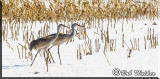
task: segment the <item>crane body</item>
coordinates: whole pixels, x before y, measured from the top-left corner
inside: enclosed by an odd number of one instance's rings
[[[35,56],[33,61],[31,65],[30,65],[31,67],[38,53],[42,50],[44,50],[44,59],[45,57],[45,53],[47,50],[52,44],[53,43],[54,43],[56,39],[57,39],[59,35],[59,31],[61,27],[61,26],[66,27],[68,27],[62,24],[59,24],[57,28],[57,33],[55,33],[55,37],[51,36],[47,36],[40,38],[37,39],[32,41],[31,42],[29,48],[31,52],[34,48],[35,49],[38,50],[36,55]]]
[[[49,51],[53,46],[57,46],[58,44],[58,52],[60,63],[61,65],[61,60],[59,50],[60,45],[63,44],[63,43],[68,41],[73,38],[74,34],[74,27],[77,26],[84,27],[76,23],[73,24],[72,25],[72,30],[71,34],[64,34],[60,33],[56,40],[52,43],[52,46],[47,50]],[[47,36],[49,36],[54,37],[55,39],[56,35],[57,34],[51,34]]]

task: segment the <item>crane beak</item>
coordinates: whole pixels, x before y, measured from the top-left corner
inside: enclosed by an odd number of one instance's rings
[[[85,27],[80,25],[79,25],[81,27]]]
[[[85,26],[82,26],[78,24],[77,23],[78,26],[83,27]]]
[[[65,27],[70,28],[67,26],[63,25],[61,26]]]

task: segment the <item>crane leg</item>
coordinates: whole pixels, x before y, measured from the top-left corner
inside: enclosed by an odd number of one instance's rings
[[[45,57],[45,51],[43,52],[44,54],[44,59]]]
[[[44,54],[44,58],[46,62],[45,51],[45,49],[44,52],[43,51]]]
[[[60,66],[61,64],[62,66],[61,61],[59,50],[59,44],[58,47],[58,53],[60,62]]]
[[[49,51],[53,46],[53,45],[47,50]]]
[[[49,55],[48,54],[48,50],[45,50],[44,53],[45,63],[46,61],[47,73],[48,71],[48,61]],[[47,56],[45,59],[45,51]]]
[[[53,62],[54,64],[55,62],[50,51],[49,50],[48,48],[48,52],[51,57],[51,58]]]
[[[30,66],[31,67],[34,62],[35,59],[40,50],[38,50],[37,54],[35,56],[33,61],[32,62]]]
[[[44,58],[46,62],[48,62],[49,56],[49,50],[44,50],[43,54],[44,52]],[[45,55],[45,53],[46,53],[46,54]]]

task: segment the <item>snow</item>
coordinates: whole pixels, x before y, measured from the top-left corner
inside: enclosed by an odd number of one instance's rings
[[[144,71],[149,70],[156,73],[156,77],[158,76],[158,72],[160,72],[157,67],[160,67],[158,56],[160,56],[159,51],[160,45],[156,48],[151,48],[151,50],[148,46],[147,49],[144,49],[144,36],[147,36],[148,27],[155,28],[155,34],[159,34],[157,30],[160,30],[160,20],[155,19],[157,20],[151,21],[147,20],[143,21],[144,20],[138,21],[129,21],[128,24],[125,20],[123,25],[124,30],[122,33],[122,21],[117,22],[116,25],[116,29],[113,28],[113,23],[112,25],[112,29],[111,27],[109,27],[109,31],[110,39],[117,39],[117,42],[116,51],[108,52],[106,52],[107,57],[111,65],[109,67],[109,65],[103,53],[104,43],[100,40],[101,47],[99,52],[95,52],[95,48],[94,43],[95,39],[101,38],[101,35],[94,35],[94,32],[97,32],[97,29],[91,28],[93,29],[87,29],[87,33],[89,37],[92,41],[93,52],[92,55],[85,55],[81,50],[82,54],[82,59],[77,59],[77,45],[80,44],[84,44],[84,40],[79,40],[75,35],[74,38],[74,42],[69,42],[68,44],[64,43],[65,44],[60,45],[60,53],[61,57],[62,65],[60,65],[58,54],[57,52],[58,50],[57,46],[55,46],[50,50],[52,54],[55,61],[55,63],[49,63],[49,70],[47,73],[44,57],[39,54],[38,54],[36,59],[32,67],[30,67],[31,62],[32,62],[29,57],[29,59],[19,59],[19,55],[17,49],[18,43],[24,45],[22,30],[20,33],[18,41],[14,41],[10,38],[9,37],[8,41],[14,49],[15,50],[13,50],[9,48],[7,43],[3,40],[2,43],[2,77],[114,77],[113,73],[112,75],[112,71],[114,68],[118,68],[121,70],[125,70],[129,71],[140,70]],[[132,51],[131,58],[127,58],[127,56],[129,52],[127,49],[126,44],[124,48],[122,48],[122,47],[122,34],[125,34],[125,40],[126,42],[129,46],[131,49],[130,39],[137,38],[139,38],[140,42],[140,51],[134,50]],[[38,30],[42,28],[39,28],[44,26],[44,23],[38,23],[37,21],[36,25],[36,29],[34,23],[33,26],[32,30],[35,34],[35,38],[37,38]],[[54,33],[56,32],[56,28],[52,28],[52,26],[51,25],[50,33]],[[104,22],[104,28],[105,30],[107,26],[107,22]],[[134,32],[132,32],[132,22],[134,26]],[[156,25],[151,25],[154,21],[158,24]],[[35,55],[37,51],[35,49],[32,53]],[[30,25],[32,24],[28,23],[28,28]],[[115,33],[115,29],[117,30],[117,34]],[[135,76],[133,72],[131,76]],[[101,34],[99,29],[98,33]],[[56,26],[55,22],[53,26]],[[21,50],[20,48],[20,53],[22,53]],[[143,25],[146,23],[148,25]],[[160,36],[159,36],[159,40],[158,41],[160,40]],[[3,23],[2,26],[4,26]],[[147,44],[149,44],[148,41]],[[29,51],[29,49],[26,50]]]

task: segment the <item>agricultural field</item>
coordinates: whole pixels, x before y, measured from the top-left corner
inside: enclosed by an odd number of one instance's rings
[[[140,77],[138,76],[147,77],[158,77],[158,68],[160,64],[158,64],[160,53],[159,55],[160,42],[159,44],[160,38],[159,34],[160,26],[160,0],[94,0],[30,0],[3,0],[2,3],[2,68],[2,77],[113,77],[117,76],[126,77]],[[59,54],[58,51],[58,45],[53,46],[48,52],[48,48],[41,48],[42,50],[38,53],[38,49],[31,50],[31,42],[39,38],[43,38],[48,39],[47,37],[51,37],[50,34],[57,33],[58,25],[62,24],[68,27],[61,27],[59,31],[62,35],[66,34],[67,35],[72,38],[59,45]],[[128,74],[119,74],[117,75],[113,74],[113,71],[116,67],[122,71],[127,69]],[[143,71],[139,74],[134,74],[136,70]],[[72,26],[76,22],[78,26],[72,29]],[[60,33],[55,40],[54,42],[59,41]],[[41,42],[39,47],[45,45]],[[47,46],[50,48],[53,45],[51,44]],[[60,64],[59,55],[60,54],[61,62]],[[62,40],[63,39],[68,39],[63,36]],[[70,35],[74,32],[73,37]],[[31,66],[31,64],[34,60],[34,62]]]

